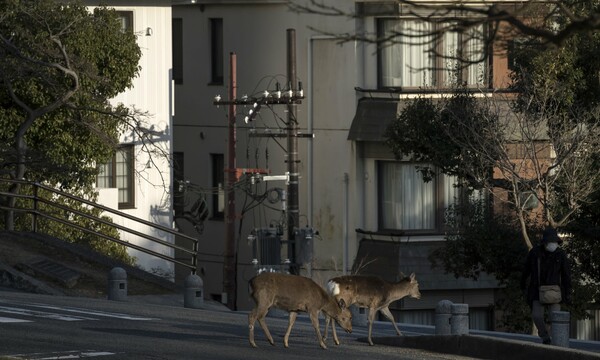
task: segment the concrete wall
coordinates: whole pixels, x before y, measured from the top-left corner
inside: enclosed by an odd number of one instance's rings
[[[220,3],[203,2],[203,6],[174,6],[173,17],[183,19],[184,49],[183,84],[176,86],[175,151],[183,151],[185,155],[185,178],[206,189],[207,201],[211,202],[211,185],[210,153],[227,154],[227,107],[212,105],[213,97],[218,94],[227,99],[228,85],[229,52],[235,52],[237,57],[237,98],[245,94],[253,96],[267,89],[274,90],[276,81],[286,87],[286,29],[293,28],[296,32],[297,79],[303,83],[306,98],[298,108],[298,120],[301,131],[315,133],[315,139],[298,139],[300,166],[300,226],[314,226],[321,233],[314,241],[313,277],[326,281],[328,274],[319,275],[319,271],[341,270],[343,242],[352,226],[345,219],[350,217],[350,198],[356,195],[352,189],[346,190],[345,175],[351,173],[353,154],[352,143],[345,139],[355,111],[355,95],[353,89],[356,83],[355,45],[351,43],[341,45],[308,29],[308,26],[338,32],[354,30],[354,21],[332,21],[329,17],[309,16],[290,13],[284,2],[251,2],[254,4],[230,6]],[[242,121],[247,109],[238,106],[237,135],[237,167],[269,168],[272,175],[283,175],[287,169],[284,152],[274,139],[250,138],[248,131],[253,128],[260,132],[269,129],[277,130],[285,125],[276,117],[287,118],[284,108],[275,106],[274,111],[262,110],[259,118],[248,126]],[[224,247],[224,224],[222,220],[212,219],[206,222],[200,246],[202,268],[206,295],[218,297],[222,291],[222,255]],[[281,212],[258,206],[245,214],[237,245],[238,257],[238,307],[247,308],[251,305],[248,299],[246,281],[256,273],[251,265],[251,248],[245,241],[252,228],[268,226],[281,218]],[[209,18],[223,18],[225,65],[225,80],[222,86],[210,85]],[[243,190],[236,193],[239,213],[246,198]],[[285,182],[272,182],[264,186],[286,188]],[[286,148],[285,138],[276,140]],[[354,5],[347,2],[337,2],[342,6]],[[273,208],[279,209],[281,204],[273,204]],[[288,256],[284,247],[282,258]]]

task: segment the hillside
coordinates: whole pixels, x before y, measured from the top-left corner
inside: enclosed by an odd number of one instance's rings
[[[108,277],[110,270],[117,266],[124,268],[128,274],[127,281],[128,295],[140,295],[173,294],[179,292],[175,284],[162,278],[128,266],[100,254],[96,253],[85,247],[67,243],[57,239],[38,234],[0,231],[0,258],[1,286],[15,288],[25,291],[56,294],[61,295],[101,298],[107,298]]]

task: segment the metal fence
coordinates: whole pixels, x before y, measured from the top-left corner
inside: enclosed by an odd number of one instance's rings
[[[192,274],[196,273],[197,265],[198,239],[183,234],[173,229],[144,220],[114,209],[110,208],[44,185],[40,183],[16,180],[0,179],[0,183],[10,184],[20,184],[23,188],[30,187],[31,191],[26,194],[22,193],[16,194],[0,190],[0,196],[7,198],[13,197],[21,200],[18,205],[11,207],[0,204],[0,210],[31,214],[31,231],[38,232],[40,218],[47,219],[81,231],[127,247],[188,268]],[[164,232],[185,239],[191,244],[189,249],[142,232],[109,221],[66,205],[60,204],[55,201],[39,196],[40,190],[47,191],[52,196],[60,196],[71,200],[78,204],[83,204],[91,208],[96,208],[108,213],[127,219],[135,223],[142,224],[150,228]],[[132,243],[89,229],[74,222],[72,216],[80,216],[90,220],[148,240],[153,242],[191,255],[191,263],[178,260],[174,257],[160,253]],[[39,204],[47,204],[48,208],[61,210],[65,216],[60,217],[44,208]]]

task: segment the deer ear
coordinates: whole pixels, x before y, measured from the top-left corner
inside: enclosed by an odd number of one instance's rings
[[[344,299],[340,299],[338,302],[338,304],[342,310],[346,309],[346,301],[345,303]]]
[[[411,273],[410,278],[411,282],[414,282],[416,277],[415,273],[413,273],[415,272]]]

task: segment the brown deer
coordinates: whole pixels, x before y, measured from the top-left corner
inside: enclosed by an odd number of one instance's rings
[[[256,305],[248,316],[249,326],[249,340],[252,347],[257,347],[254,338],[254,324],[257,319],[270,344],[275,345],[264,318],[271,307],[275,307],[289,312],[289,323],[284,338],[284,347],[288,348],[288,341],[290,333],[298,312],[307,312],[314,328],[320,345],[323,349],[327,348],[320,332],[318,315],[321,310],[329,318],[335,319],[341,327],[348,332],[352,332],[352,316],[343,299],[337,301],[320,286],[311,279],[302,276],[277,273],[265,272],[256,276],[250,280],[250,294]]]
[[[354,275],[337,277],[330,279],[327,285],[329,293],[334,296],[337,301],[343,300],[347,306],[356,304],[360,307],[364,307],[369,308],[368,318],[368,341],[370,346],[374,345],[371,337],[372,327],[376,312],[380,311],[385,317],[391,321],[398,335],[402,335],[389,308],[390,303],[408,296],[418,299],[421,297],[419,286],[414,273],[407,277],[403,277],[400,281],[392,283],[386,281],[376,276],[368,276]],[[339,345],[334,323],[332,323],[332,332],[335,344]],[[327,332],[330,320],[326,315],[325,333],[323,337],[327,338]]]

